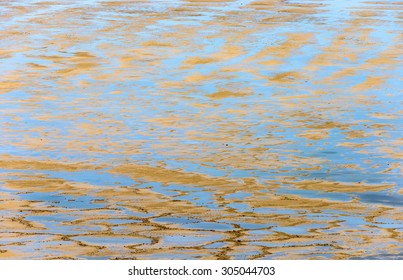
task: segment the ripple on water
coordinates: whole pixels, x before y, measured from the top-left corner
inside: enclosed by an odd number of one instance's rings
[[[148,258],[177,259],[222,258],[302,259],[315,258],[400,258],[402,225],[401,126],[400,62],[400,4],[395,1],[289,1],[114,1],[71,1],[67,4],[22,0],[1,2],[2,15],[0,49],[0,258]]]
[[[85,236],[76,236],[71,239],[82,242],[83,242],[87,244],[98,246],[123,245],[132,245],[147,244],[151,244],[151,239],[142,237],[125,236],[101,235],[87,235]]]
[[[204,244],[205,243],[211,242],[219,240],[223,238],[223,237],[224,236],[213,233],[198,232],[194,232],[194,233],[186,235],[181,235],[179,232],[178,235],[172,236],[174,235],[162,236],[163,244],[166,246],[176,246],[187,247],[200,246]]]

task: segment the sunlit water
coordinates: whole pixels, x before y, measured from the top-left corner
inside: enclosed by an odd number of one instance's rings
[[[134,259],[403,259],[402,122],[402,4],[396,1],[351,0],[335,1],[238,0],[230,1],[30,1],[0,1],[0,258],[25,259],[77,258],[82,259],[128,258]]]

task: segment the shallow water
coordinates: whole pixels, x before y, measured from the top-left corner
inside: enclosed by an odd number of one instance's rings
[[[235,0],[197,1],[34,1],[0,1],[0,190],[0,259],[122,259],[401,259],[403,254],[402,105],[402,4],[396,1],[350,0],[335,1]]]

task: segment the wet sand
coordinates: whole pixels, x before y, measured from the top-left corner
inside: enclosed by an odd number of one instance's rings
[[[254,0],[116,1],[43,1],[26,0],[0,2],[0,119],[0,259],[403,259],[402,118],[402,50],[401,19],[403,4],[391,1],[312,1]]]

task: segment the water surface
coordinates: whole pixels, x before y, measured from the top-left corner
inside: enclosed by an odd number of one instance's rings
[[[402,4],[395,1],[353,0],[331,1],[240,0],[126,1],[43,1],[0,1],[0,258],[9,259],[285,259],[401,259],[403,253],[402,128]]]

